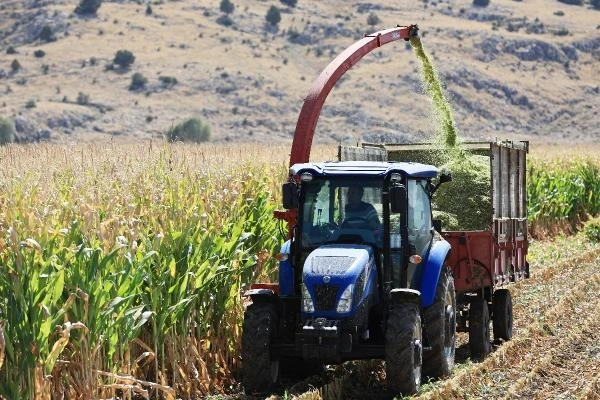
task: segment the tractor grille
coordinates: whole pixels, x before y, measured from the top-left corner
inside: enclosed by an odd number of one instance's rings
[[[315,293],[315,307],[317,311],[330,311],[335,309],[336,305],[336,300],[338,295],[339,289],[339,285],[319,285],[314,287]]]

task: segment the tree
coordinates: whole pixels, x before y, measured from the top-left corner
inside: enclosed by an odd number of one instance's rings
[[[14,73],[18,72],[21,68],[21,65],[17,59],[14,59],[11,64],[11,69]]]
[[[491,0],[473,0],[473,5],[481,7],[487,7],[489,5],[490,1]]]
[[[281,3],[290,7],[295,7],[297,3],[297,0],[280,0]]]
[[[39,39],[45,42],[51,42],[56,41],[56,37],[52,29],[49,25],[45,25],[40,32]]]
[[[236,6],[229,0],[221,0],[220,7],[220,9],[223,13],[228,14],[234,13],[233,12]]]
[[[132,75],[131,85],[130,83],[129,90],[133,91],[144,88],[147,82],[147,78],[144,77],[141,73],[137,72]]]
[[[14,123],[11,119],[5,118],[0,117],[0,145],[3,145],[14,142],[15,131],[15,127]]]
[[[169,129],[166,134],[166,137],[169,142],[175,142],[179,141],[184,142],[192,142],[199,143],[208,141],[210,137],[210,127],[198,118],[190,118]]]
[[[96,16],[97,11],[102,4],[102,0],[80,0],[79,5],[75,8],[75,13],[79,15],[85,15]]]
[[[376,25],[380,23],[380,19],[379,18],[376,14],[372,13],[371,12],[367,18],[367,21],[368,25],[372,26]]]
[[[271,6],[268,11],[265,17],[266,21],[270,24],[276,26],[281,20],[281,16],[280,12],[278,8],[274,6]]]
[[[129,68],[130,65],[135,61],[135,57],[131,51],[125,50],[120,50],[118,51],[117,51],[114,58],[113,63],[124,69]]]

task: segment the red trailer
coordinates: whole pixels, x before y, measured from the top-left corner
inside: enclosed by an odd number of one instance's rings
[[[528,141],[503,142],[468,142],[461,144],[464,150],[473,154],[489,158],[489,194],[492,204],[486,229],[476,230],[439,230],[452,247],[446,262],[452,270],[457,297],[457,329],[470,333],[471,356],[484,357],[491,349],[489,326],[492,319],[495,340],[508,340],[512,335],[512,302],[510,293],[506,288],[507,284],[529,277],[529,265],[526,259],[528,244],[526,189],[526,156],[528,152]],[[340,146],[338,158],[342,160],[359,159],[430,162],[431,154],[444,150],[431,144],[419,143],[415,144],[364,144],[360,147]]]

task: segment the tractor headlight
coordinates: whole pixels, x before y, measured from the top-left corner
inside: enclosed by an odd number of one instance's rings
[[[338,303],[337,310],[337,312],[344,313],[346,313],[350,311],[352,307],[352,303],[354,284],[349,284],[342,294]]]
[[[305,284],[303,282],[302,284],[302,310],[303,312],[312,313],[315,311],[314,304],[311,297],[309,292]]]

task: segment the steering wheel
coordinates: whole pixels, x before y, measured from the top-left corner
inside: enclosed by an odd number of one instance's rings
[[[353,216],[346,219],[342,222],[341,227],[342,228],[367,229],[371,228],[370,227],[370,223],[366,218],[357,216]]]

